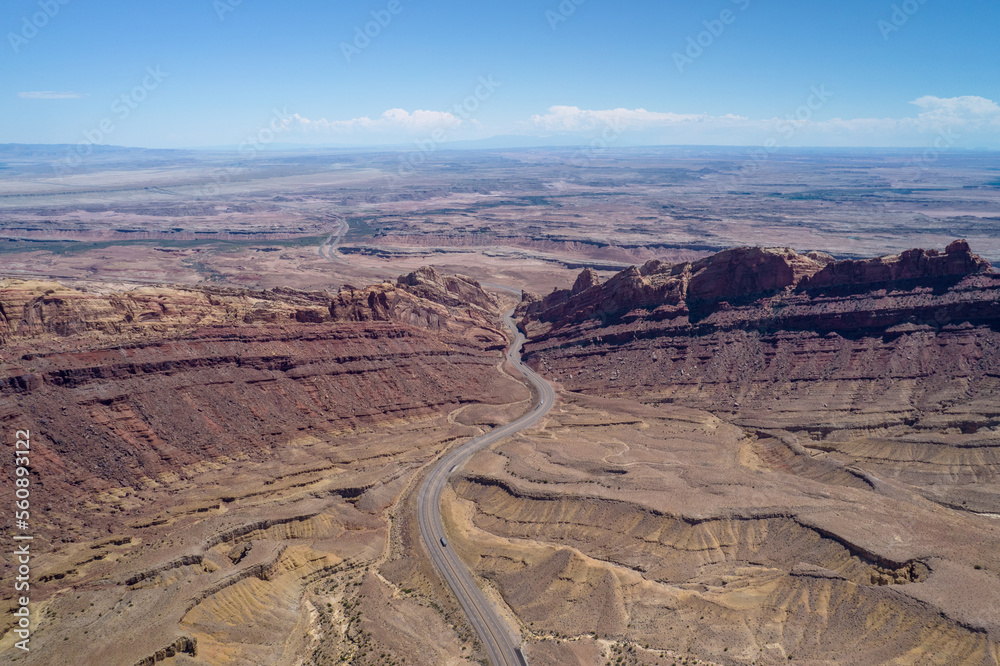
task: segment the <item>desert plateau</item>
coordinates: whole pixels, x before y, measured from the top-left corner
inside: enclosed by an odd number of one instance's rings
[[[336,155],[261,164],[210,196],[191,187],[213,162],[160,166],[147,155],[125,178],[114,160],[57,192],[22,163],[2,198],[5,277],[0,285],[0,416],[7,430],[31,430],[33,652],[16,654],[18,596],[4,587],[3,659],[23,664],[502,664],[507,657],[535,664],[713,664],[844,663],[997,664],[1000,660],[1000,321],[996,195],[978,161],[953,165],[941,187],[899,183],[894,159],[850,154],[750,171],[719,150],[620,151],[598,166],[574,167],[559,150],[450,155],[401,189],[379,189],[379,158]],[[426,537],[420,512],[434,510],[421,488],[439,475],[440,538]],[[835,213],[863,219],[876,206],[879,228],[840,230],[823,219]],[[430,549],[446,550],[470,576],[465,584],[443,577]],[[508,648],[494,648],[480,636],[488,625],[513,637]],[[794,248],[737,241],[785,237]],[[741,172],[739,192],[717,180]],[[3,561],[3,580],[16,576],[17,562]],[[448,458],[482,439],[457,465]],[[839,187],[814,185],[841,172]],[[504,353],[522,335],[520,357]]]
[[[1000,39],[1000,3],[969,0],[630,2],[567,0],[488,2],[193,0],[170,2],[14,0],[0,4],[0,380],[0,666],[1000,666]]]

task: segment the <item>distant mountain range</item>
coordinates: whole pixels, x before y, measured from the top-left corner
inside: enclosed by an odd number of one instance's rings
[[[261,152],[305,152],[370,153],[387,152],[473,150],[555,149],[560,150],[590,149],[594,138],[580,135],[553,135],[546,137],[531,137],[519,135],[503,135],[484,139],[455,141],[432,144],[432,148],[421,148],[416,140],[410,142],[367,146],[330,144],[273,143],[257,147]],[[236,145],[225,145],[169,149],[90,144],[88,154],[109,157],[190,157],[202,153],[238,152],[240,147]],[[741,154],[753,149],[753,146],[689,145],[646,145],[618,140],[607,143],[607,148],[597,145],[594,150],[626,151],[645,150],[660,152],[682,152],[702,154]],[[0,145],[0,159],[55,159],[80,150],[80,144],[30,144],[9,143]],[[819,147],[789,147],[780,149],[787,154],[909,154],[924,152],[919,148]],[[952,152],[958,154],[984,154],[992,151],[953,148]]]

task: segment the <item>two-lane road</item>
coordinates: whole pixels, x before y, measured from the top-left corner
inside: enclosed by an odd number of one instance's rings
[[[336,263],[346,263],[336,253],[336,248],[349,230],[349,226],[345,219],[339,215],[333,214],[336,219],[337,226],[327,239],[318,247],[318,253],[322,257]]]
[[[468,569],[450,546],[444,545],[447,539],[440,511],[441,496],[450,474],[480,450],[539,422],[555,403],[555,392],[551,385],[522,363],[521,354],[524,337],[514,324],[511,310],[504,314],[504,322],[514,336],[514,341],[507,353],[508,359],[528,380],[535,388],[538,395],[538,404],[528,413],[512,422],[473,439],[443,457],[430,472],[418,491],[418,524],[422,539],[430,555],[431,560],[459,601],[485,648],[491,663],[495,666],[527,666],[520,649],[521,637],[516,628],[510,626],[475,583]]]

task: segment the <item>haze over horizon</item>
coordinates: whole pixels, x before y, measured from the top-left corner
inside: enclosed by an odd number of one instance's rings
[[[159,148],[236,146],[255,136],[261,144],[318,145],[366,148],[392,144],[533,146],[595,140],[609,146],[660,145],[1000,148],[1000,44],[993,38],[1000,7],[967,1],[846,2],[807,7],[789,1],[724,0],[692,7],[639,2],[624,7],[594,0],[526,1],[472,7],[453,1],[427,6],[407,0],[375,0],[340,7],[309,0],[292,6],[234,0],[185,0],[166,7],[111,1],[95,7],[66,0],[15,1],[0,8],[5,66],[2,143],[87,143]]]

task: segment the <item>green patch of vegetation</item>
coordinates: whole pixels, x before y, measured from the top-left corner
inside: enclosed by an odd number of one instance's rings
[[[623,196],[630,196],[631,192],[578,192],[570,194],[564,194],[548,195],[545,197],[549,199],[566,198],[604,197]]]
[[[7,254],[34,251],[45,251],[60,255],[68,255],[112,247],[143,247],[180,249],[189,248],[211,248],[223,251],[233,251],[264,246],[299,247],[317,246],[324,241],[326,237],[310,236],[281,240],[248,240],[196,239],[191,240],[147,239],[103,241],[92,242],[76,241],[25,240],[21,239],[4,241],[0,239],[0,254]]]
[[[345,241],[369,239],[380,231],[369,224],[378,218],[372,217],[351,217],[346,219],[350,228],[344,237]]]
[[[867,199],[874,198],[884,198],[891,195],[906,196],[918,193],[948,191],[948,188],[937,188],[928,187],[924,188],[851,188],[812,190],[799,192],[779,193],[772,193],[767,196],[784,198],[790,200],[834,200],[838,201]]]

